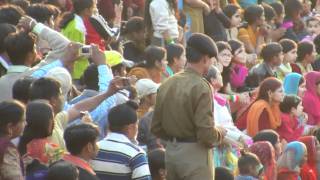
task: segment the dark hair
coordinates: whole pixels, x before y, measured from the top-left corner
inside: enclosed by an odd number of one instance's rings
[[[313,42],[314,42],[315,47],[317,54],[320,54],[320,34],[315,37]]]
[[[61,87],[60,83],[56,80],[51,78],[42,78],[35,80],[31,85],[30,90],[30,94],[29,96],[30,100],[41,99],[49,100],[54,97],[58,97],[61,93]]]
[[[31,77],[23,77],[25,78],[18,79],[14,84],[12,88],[12,94],[13,98],[20,101],[24,103],[27,103],[29,99],[29,90],[31,85],[35,80],[35,78]]]
[[[298,12],[303,9],[303,7],[302,3],[298,0],[287,0],[284,5],[285,9],[285,13],[286,17],[292,19],[294,15]]]
[[[8,35],[5,39],[4,44],[5,42],[6,51],[13,65],[25,65],[25,61],[28,54],[34,51],[35,45],[35,35],[34,37],[31,33],[21,32],[16,32],[18,33],[13,33]]]
[[[264,61],[265,62],[269,62],[276,56],[280,53],[282,52],[282,48],[280,44],[275,42],[271,42],[273,43],[266,44],[262,49],[260,54]]]
[[[318,18],[314,17],[310,17],[306,19],[308,20],[305,21],[306,26],[307,25],[312,21],[318,21],[319,24],[320,20]]]
[[[66,28],[66,27],[69,23],[69,22],[73,20],[75,16],[75,14],[81,14],[81,12],[88,8],[90,8],[94,5],[94,1],[92,0],[72,0],[73,8],[73,12],[66,13],[64,14],[60,23],[60,28],[62,29]]]
[[[6,23],[14,25],[17,25],[21,17],[25,14],[23,10],[19,7],[14,5],[3,5],[5,6],[0,6],[0,23]]]
[[[98,91],[99,90],[98,81],[98,70],[97,65],[93,64],[92,64],[88,66],[84,72],[81,78],[80,77],[82,84],[86,85],[85,86],[85,89],[90,89]]]
[[[130,124],[136,123],[137,121],[137,115],[136,111],[138,108],[138,104],[132,101],[127,101],[126,103],[113,107],[109,112],[108,117],[109,125],[109,129],[113,132],[123,133],[122,132],[124,127]]]
[[[201,59],[203,56],[207,55],[211,58],[213,57],[217,57],[218,51],[215,42],[208,36],[204,34],[198,33],[193,33],[187,42],[186,53],[187,61],[190,63],[198,63]]]
[[[57,161],[50,165],[48,172],[47,180],[59,180],[57,179],[64,180],[77,180],[79,175],[78,176],[78,171],[76,166],[66,161],[62,160],[58,161]]]
[[[253,24],[259,19],[260,19],[264,12],[264,10],[262,6],[258,5],[253,5],[249,6],[249,7],[245,9],[244,14],[244,19],[249,25]]]
[[[236,50],[237,50],[245,45],[240,41],[238,40],[229,40],[228,43],[230,46],[231,47],[231,51],[232,55],[235,55]]]
[[[302,61],[303,61],[306,55],[308,55],[312,54],[314,48],[314,44],[310,42],[306,41],[302,41],[304,42],[300,42],[298,43],[297,54],[297,61],[301,62]]]
[[[141,67],[150,68],[155,67],[156,61],[161,62],[161,60],[165,57],[166,53],[166,49],[162,48],[163,47],[154,46],[150,45],[152,46],[149,46],[145,49],[144,54],[145,61],[140,64],[139,64],[136,66]]]
[[[0,23],[0,53],[6,52],[5,51],[5,47],[4,42],[6,37],[11,33],[17,32],[16,31],[16,27],[14,25],[6,23]]]
[[[122,28],[121,33],[122,34],[128,34],[134,32],[139,32],[144,30],[145,29],[145,25],[144,20],[142,17],[135,16],[130,18],[129,19]]]
[[[0,102],[0,136],[6,135],[6,133],[8,133],[6,128],[9,123],[11,123],[14,125],[15,125],[23,119],[25,112],[25,106],[21,103],[18,101],[12,100],[10,101],[4,101]]]
[[[274,10],[278,16],[284,13],[284,7],[282,3],[280,2],[275,2],[269,5],[272,6]]]
[[[29,6],[26,11],[27,15],[31,16],[33,18],[37,21],[43,23],[50,20],[50,18],[54,16],[54,12],[50,7],[49,5],[45,4],[33,4]]]
[[[269,129],[265,130],[263,130],[257,133],[253,138],[253,142],[266,141],[270,142],[273,146],[274,148],[276,144],[277,144],[279,140],[279,136],[277,132],[273,130]]]
[[[67,150],[73,155],[79,155],[82,151],[85,146],[89,143],[95,144],[96,141],[99,135],[99,132],[97,128],[92,126],[91,124],[81,124],[77,125],[74,125],[67,128],[64,132],[64,138]]]
[[[267,4],[263,4],[262,6],[264,9],[265,19],[266,21],[270,21],[274,19],[276,15],[276,13],[272,6],[271,6]]]
[[[286,113],[290,113],[292,108],[297,108],[297,107],[301,101],[301,100],[298,96],[294,95],[286,95],[283,100],[284,101],[280,103],[280,108],[281,112]]]
[[[161,169],[165,169],[165,150],[161,148],[157,148],[149,152],[147,156],[148,156],[148,162],[150,171],[152,178],[154,178],[158,176],[160,168]]]
[[[279,41],[279,43],[282,47],[283,51],[283,53],[287,53],[295,48],[297,48],[297,46],[296,42],[290,39],[283,39]]]
[[[218,41],[217,43],[216,41],[217,50],[218,48],[218,53],[219,53],[224,50],[226,49],[230,51],[231,53],[232,50],[230,46],[227,42],[222,41]]]
[[[224,14],[228,17],[231,18],[235,13],[236,15],[236,12],[241,8],[238,6],[233,4],[230,4],[226,5],[223,9]]]
[[[19,7],[23,10],[24,10],[25,12],[28,7],[29,5],[30,7],[30,2],[26,0],[12,0],[10,3]]]
[[[216,79],[217,78],[217,74],[220,73],[214,66],[211,66],[211,68],[210,66],[206,75],[204,75],[204,78],[209,82],[211,82],[211,78]]]
[[[167,56],[167,60],[169,65],[172,65],[174,62],[174,58],[180,58],[184,51],[184,47],[180,44],[170,44],[166,46]]]
[[[234,176],[233,174],[228,168],[224,167],[216,167],[215,170],[215,179],[219,180],[223,179],[224,180],[234,180]]]
[[[277,90],[278,88],[282,87],[282,84],[280,80],[276,78],[272,77],[269,77],[262,81],[260,85],[258,94],[257,99],[257,100],[261,100],[262,99],[268,102],[269,102],[269,96],[268,92],[270,91],[273,92]]]
[[[49,129],[50,122],[54,123],[53,122],[53,110],[50,104],[42,100],[36,100],[38,101],[31,102],[27,105],[26,112],[26,118],[27,124],[25,128],[22,136],[19,143],[18,148],[21,155],[25,154],[27,150],[26,147],[28,143],[34,139],[41,138],[45,138],[51,135],[53,129]]]
[[[250,174],[250,166],[256,166],[260,164],[260,160],[259,159],[254,153],[241,151],[241,156],[238,160],[238,167],[240,175],[245,175]]]

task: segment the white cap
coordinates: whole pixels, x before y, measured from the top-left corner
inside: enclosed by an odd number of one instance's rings
[[[157,93],[157,91],[160,85],[155,83],[155,82],[150,79],[141,79],[137,81],[135,85],[137,92],[139,100],[140,99],[148,95],[152,94]]]
[[[72,78],[70,74],[65,68],[61,67],[56,67],[52,69],[44,76],[47,77],[52,78],[58,81],[61,85],[62,92],[65,97],[70,90],[71,90],[72,86]]]

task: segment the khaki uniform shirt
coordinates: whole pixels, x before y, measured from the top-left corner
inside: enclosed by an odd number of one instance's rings
[[[151,131],[157,136],[163,139],[166,139],[174,137],[179,138],[196,138],[198,142],[206,146],[211,147],[216,143],[221,141],[222,137],[219,131],[215,129],[213,117],[212,93],[208,82],[198,73],[191,69],[186,69],[185,71],[177,74],[168,79],[160,86],[158,91],[154,114],[151,127]]]

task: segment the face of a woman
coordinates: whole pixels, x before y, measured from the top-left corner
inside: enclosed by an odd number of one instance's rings
[[[243,45],[242,47],[241,47],[235,51],[235,53],[234,58],[233,58],[235,62],[242,64],[246,64],[247,60],[247,52],[246,54],[245,49]]]
[[[13,139],[22,135],[25,127],[26,123],[25,117],[23,117],[17,124],[12,127],[12,132],[11,139]]]
[[[270,97],[273,102],[282,102],[284,97],[284,92],[282,87],[279,88],[273,92],[271,92]]]
[[[288,52],[284,54],[284,61],[291,63],[294,63],[296,61],[297,57],[297,48],[295,48],[293,49]]]
[[[179,70],[179,71],[183,69],[184,69],[186,62],[186,56],[184,51],[183,53],[179,58],[177,62],[177,63]]]
[[[299,84],[298,91],[298,96],[302,98],[303,97],[306,90],[306,82],[303,82],[300,86]]]
[[[302,100],[295,109],[294,107],[293,114],[295,117],[300,117],[298,116],[302,115],[303,111]]]
[[[232,15],[231,19],[231,23],[232,27],[239,27],[241,22],[241,15],[240,10],[236,10],[238,11],[233,15]]]
[[[231,51],[227,49],[222,50],[224,51],[219,52],[218,56],[218,60],[223,66],[224,67],[230,66],[229,65],[231,61],[232,57]]]

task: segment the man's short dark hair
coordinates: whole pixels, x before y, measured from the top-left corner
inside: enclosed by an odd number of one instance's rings
[[[74,125],[67,128],[64,132],[64,138],[67,150],[73,155],[79,155],[85,146],[89,143],[90,143],[94,144],[96,141],[99,135],[99,132],[97,128],[90,124],[80,124],[78,125]]]
[[[5,5],[1,7],[0,8],[0,23],[8,23],[13,25],[17,25],[21,17],[25,14],[23,10],[19,7],[14,5]]]
[[[292,18],[294,15],[296,13],[303,9],[303,5],[301,1],[299,0],[286,0],[284,4],[286,17],[288,18]]]
[[[5,52],[5,48],[4,43],[5,38],[11,33],[17,32],[16,31],[16,27],[14,25],[6,23],[0,23],[0,53],[1,53]]]
[[[253,142],[266,141],[270,142],[274,147],[278,142],[279,138],[279,137],[278,133],[273,130],[269,129],[265,129],[267,130],[263,130],[257,133],[253,138]]]
[[[87,67],[87,68],[84,72],[81,78],[81,82],[85,85],[85,89],[89,89],[98,91],[99,90],[98,81],[98,70],[97,65],[93,64],[92,64]]]
[[[0,102],[0,135],[5,135],[5,133],[8,133],[6,129],[8,124],[11,123],[14,125],[21,121],[24,116],[25,112],[25,106],[21,103],[18,101],[4,101]]]
[[[312,42],[304,41],[299,43],[298,42],[297,55],[297,61],[301,62],[302,61],[303,61],[306,55],[308,55],[312,54],[312,53],[314,49],[314,44]]]
[[[275,10],[271,6],[267,4],[263,4],[262,7],[263,5],[265,16],[265,20],[268,22],[274,19],[276,15],[276,14]]]
[[[79,174],[78,173],[77,167],[70,163],[63,160],[59,160],[61,161],[57,161],[50,165],[48,172],[47,180],[59,180],[57,179],[64,180],[74,180],[78,179]]]
[[[44,4],[33,4],[29,6],[26,11],[27,15],[28,15],[33,18],[37,21],[43,23],[45,23],[49,21],[51,17],[55,16],[54,15],[54,12],[50,5]]]
[[[275,11],[277,15],[278,16],[284,13],[284,7],[282,3],[280,2],[275,2],[271,4],[270,4],[273,8]]]
[[[245,175],[250,174],[250,166],[258,166],[260,163],[259,159],[255,154],[248,152],[241,151],[241,156],[238,160],[238,167],[240,175]]]
[[[12,88],[12,94],[13,98],[20,101],[24,103],[27,103],[29,99],[29,92],[31,84],[35,81],[35,79],[31,77],[24,77],[24,78],[17,80],[14,84]]]
[[[122,132],[124,127],[128,125],[133,124],[137,122],[137,115],[136,111],[138,108],[138,104],[132,101],[128,101],[128,102],[119,105],[112,108],[108,114],[109,128],[112,132],[118,132],[118,133]]]
[[[5,39],[5,43],[6,51],[13,65],[25,65],[25,61],[28,54],[29,53],[33,52],[35,47],[35,35],[34,37],[31,33],[27,33],[22,31],[21,32],[13,33],[8,35]]]
[[[283,53],[287,53],[295,48],[297,48],[297,46],[296,42],[292,41],[294,40],[288,39],[283,39],[279,41],[279,42],[283,49]]]
[[[211,58],[213,57],[217,57],[218,51],[215,42],[208,36],[204,34],[198,33],[194,33],[189,39],[187,43],[186,52],[187,61],[191,63],[198,63],[201,59],[203,56],[207,55]]]
[[[278,55],[282,52],[282,48],[280,44],[275,42],[271,43],[270,43],[264,46],[261,51],[261,54],[260,54],[264,61],[265,62],[270,62],[274,57]]]
[[[61,92],[61,87],[60,83],[56,80],[51,78],[41,78],[36,80],[31,84],[29,98],[31,100],[40,99],[51,100],[51,98],[58,97],[60,96]]]

